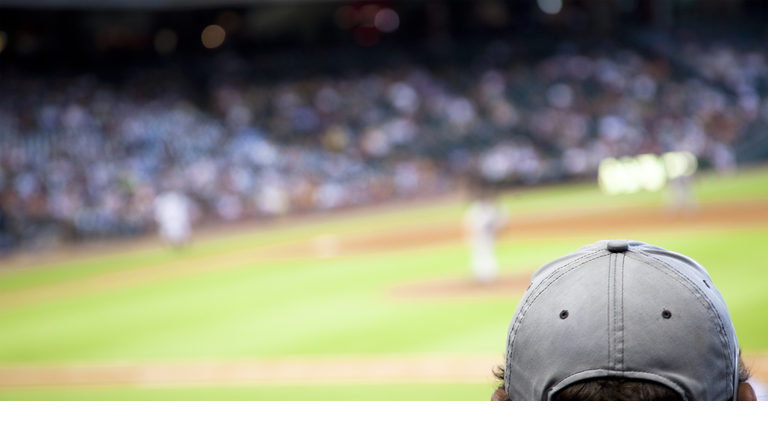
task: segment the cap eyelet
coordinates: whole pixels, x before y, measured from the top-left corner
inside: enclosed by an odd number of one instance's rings
[[[670,319],[672,315],[672,313],[668,310],[664,309],[661,314],[662,318],[666,319]]]
[[[562,310],[559,315],[560,319],[564,319],[568,318],[569,314],[570,313],[566,310]]]

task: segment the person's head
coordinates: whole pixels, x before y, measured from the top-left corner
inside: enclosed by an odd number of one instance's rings
[[[717,400],[754,399],[754,394],[747,383],[748,373],[741,362],[735,333],[725,303],[703,267],[688,257],[637,241],[614,240],[598,242],[546,264],[533,274],[530,285],[517,307],[508,330],[505,366],[495,373],[504,383],[492,396],[492,400]]]

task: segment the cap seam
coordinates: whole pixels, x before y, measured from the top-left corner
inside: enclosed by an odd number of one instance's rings
[[[508,335],[507,340],[506,361],[509,361],[515,342],[514,337],[518,331],[532,303],[549,287],[567,273],[574,270],[587,263],[605,256],[605,254],[601,254],[599,250],[578,259],[562,265],[557,268],[539,285],[539,290],[530,299],[526,299],[526,301],[521,308],[519,316],[516,319]],[[548,281],[546,280],[552,278],[556,272],[568,266],[572,264],[572,267],[558,275],[556,278]],[[541,286],[546,282],[546,286]]]
[[[598,371],[621,372],[628,372],[630,373],[635,372],[650,375],[656,376],[664,380],[668,380],[676,385],[682,389],[686,389],[682,384],[671,378],[657,373],[634,369],[630,370],[622,371],[616,371],[611,369],[605,368],[594,368],[592,369],[587,369],[572,373],[566,376],[561,379],[556,383],[549,388],[551,389],[557,387],[561,383],[574,376],[580,374],[587,372]],[[596,379],[605,378],[610,378],[607,375],[603,377],[592,377]],[[590,378],[584,378],[587,379],[592,379]],[[685,395],[682,396],[685,398]]]
[[[624,347],[627,346],[626,335],[624,332],[624,270],[626,266],[624,262],[627,256],[626,254],[622,254],[621,261],[621,365],[622,371],[624,368]]]
[[[608,363],[609,368],[614,369],[616,368],[616,359],[615,352],[617,343],[616,336],[616,309],[615,305],[616,289],[616,281],[617,259],[618,257],[616,253],[612,253],[609,258],[609,276],[607,305],[608,309],[607,313],[608,321],[607,331],[608,341]],[[612,272],[613,277],[610,276]]]
[[[540,282],[538,286],[541,292],[542,291],[555,281],[550,279],[554,278],[556,273],[566,267],[571,266],[574,268],[567,270],[569,271],[589,261],[583,261],[588,258],[600,253],[602,251],[598,250],[572,261],[562,264],[556,268]],[[520,316],[516,317],[509,333],[510,335],[515,332],[523,316],[527,310],[527,306],[541,294],[538,291],[532,299],[526,299],[526,302],[521,307]],[[560,277],[568,271],[566,271],[557,276],[558,279]],[[532,284],[529,284],[529,291]],[[546,284],[542,289],[540,287]]]
[[[657,376],[664,379],[671,381],[680,386],[683,387],[682,385],[675,380],[663,375],[653,372],[649,372],[644,370],[640,370],[634,369],[623,371],[619,371],[611,369],[603,368],[595,368],[591,369],[587,369],[572,373],[564,377],[553,386],[553,387],[562,382],[575,375],[580,374],[585,372],[598,371],[623,372],[637,372]]]
[[[532,298],[526,299],[526,301],[521,308],[520,315],[516,320],[509,335],[515,334],[525,316],[530,305],[534,301],[553,283],[569,272],[587,263],[599,258],[601,257],[599,256],[586,260],[601,251],[597,251],[591,254],[586,255],[578,260],[564,264],[553,270],[548,277],[543,280],[539,285],[539,289],[532,296]],[[569,266],[571,264],[571,268],[561,273],[555,277],[555,274],[562,269]]]
[[[551,279],[554,278],[558,271],[566,267],[571,266],[576,267],[582,265],[585,260],[590,257],[605,251],[600,249],[594,251],[579,258],[573,261],[567,262],[561,265],[554,269],[543,279],[539,285],[542,285],[546,283]],[[560,275],[557,276],[559,279]]]
[[[731,349],[729,339],[725,331],[725,326],[715,306],[707,297],[697,290],[686,286],[702,304],[711,316],[715,318],[717,330],[720,336],[720,340],[725,349],[723,352],[724,359],[731,369],[736,367],[731,361],[730,356]],[[684,274],[668,264],[653,256],[641,253],[642,255],[650,258],[672,271],[695,287],[697,286],[693,281]],[[730,371],[727,375],[728,388],[734,392],[733,384],[730,379]]]
[[[614,255],[610,254],[608,261],[608,273],[606,305],[606,320],[607,318],[606,334],[608,346],[606,363],[609,368],[613,367],[612,360],[612,344],[613,342],[611,332],[612,325],[611,320],[611,303],[612,299],[611,290],[611,272]],[[613,266],[613,270],[615,271],[615,266]],[[615,284],[615,275],[613,279]]]
[[[653,256],[637,251],[637,253],[651,259],[664,267],[660,268],[650,263],[645,263],[652,267],[676,279],[681,278],[685,281],[678,280],[700,303],[714,319],[714,323],[720,337],[721,347],[724,348],[723,355],[726,365],[730,366],[726,379],[727,385],[726,389],[736,392],[731,381],[730,372],[734,367],[729,356],[731,350],[727,335],[725,333],[725,327],[722,320],[711,301],[696,290],[681,282],[686,281],[695,287],[696,285],[688,277],[677,270],[673,267]],[[629,258],[641,263],[643,262],[630,256]],[[671,270],[675,274],[670,274],[665,268]]]

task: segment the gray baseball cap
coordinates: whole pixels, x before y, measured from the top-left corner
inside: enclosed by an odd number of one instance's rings
[[[516,308],[508,330],[504,386],[510,400],[551,400],[557,392],[576,382],[589,379],[611,377],[654,381],[675,390],[685,400],[735,400],[738,383],[738,346],[734,329],[723,299],[704,268],[691,258],[637,241],[625,240],[605,240],[584,247],[544,265],[531,276],[530,285]]]

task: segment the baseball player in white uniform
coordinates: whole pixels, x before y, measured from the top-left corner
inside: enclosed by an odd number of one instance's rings
[[[464,226],[470,250],[470,268],[475,280],[480,283],[487,284],[495,281],[498,273],[498,265],[495,253],[495,242],[497,234],[507,224],[507,215],[490,195],[485,194],[471,204],[464,215]]]
[[[154,201],[154,205],[155,219],[158,225],[159,233],[160,237],[164,243],[173,247],[179,247],[189,242],[191,235],[191,204],[188,198],[182,193],[172,190],[163,193],[157,196]]]

